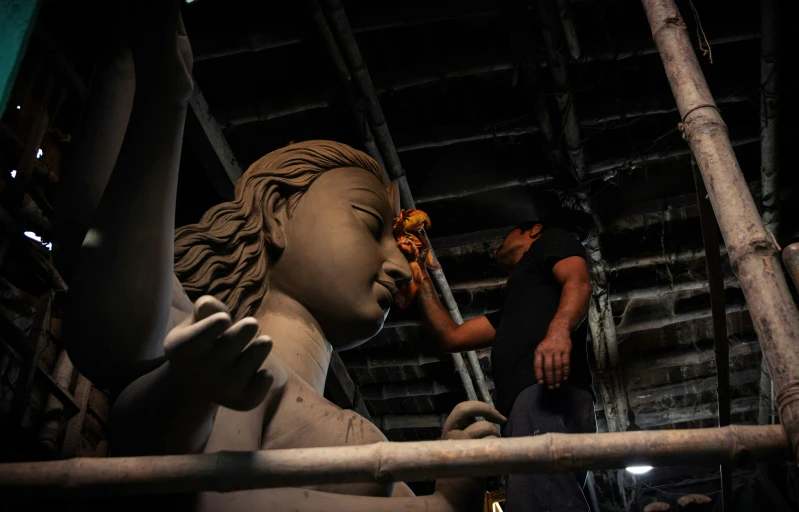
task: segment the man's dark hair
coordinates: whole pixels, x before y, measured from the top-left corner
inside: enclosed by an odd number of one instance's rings
[[[541,224],[544,228],[548,227],[548,223],[546,226],[543,222],[535,220],[530,221],[526,221],[521,223],[510,230],[508,234],[513,231],[518,230],[525,232],[533,229],[536,225]]]
[[[563,210],[552,218],[557,220],[542,219],[525,221],[519,224],[509,231],[508,234],[516,230],[520,230],[524,232],[531,230],[538,224],[542,225],[544,231],[551,228],[559,228],[571,232],[583,245],[593,238],[594,232],[593,220],[591,216],[583,212],[572,210]]]

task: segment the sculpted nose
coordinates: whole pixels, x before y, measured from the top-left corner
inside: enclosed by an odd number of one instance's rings
[[[411,281],[412,275],[409,263],[396,246],[394,246],[387,259],[383,266],[384,271],[395,283],[398,288],[400,288]]]

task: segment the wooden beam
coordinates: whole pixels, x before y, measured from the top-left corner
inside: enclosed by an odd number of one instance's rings
[[[690,347],[678,351],[670,350],[658,350],[651,354],[643,353],[642,357],[647,368],[662,368],[695,365],[709,362],[714,360],[714,353],[712,349],[703,349],[699,350],[695,347]],[[729,350],[730,357],[737,357],[746,356],[760,352],[760,346],[756,338],[750,340],[730,343]]]
[[[643,428],[651,428],[707,419],[717,418],[717,403],[713,402],[691,406],[671,408],[665,410],[648,412],[639,412],[635,414],[636,423]],[[758,410],[758,396],[750,396],[736,399],[731,402],[731,414],[740,414]],[[598,422],[598,432],[607,432],[607,422],[601,418]]]
[[[189,102],[186,126],[186,142],[197,155],[200,162],[214,186],[222,197],[226,199],[232,199],[235,184],[242,175],[243,171],[228,143],[218,123],[212,114],[199,86],[195,81],[193,92]]]
[[[669,316],[623,324],[617,327],[618,334],[626,334],[648,330],[659,329],[670,325],[712,317],[712,309],[704,309],[702,310],[692,311],[683,313],[673,314]],[[745,304],[732,304],[726,306],[725,310],[727,315],[737,312],[747,311],[749,307]]]
[[[13,421],[18,424],[22,421],[24,414],[28,407],[30,393],[34,379],[40,355],[49,342],[50,324],[54,292],[48,291],[41,296],[38,302],[32,326],[25,343],[30,350],[21,353],[22,361],[18,375],[14,383],[13,400],[9,414]]]
[[[648,389],[628,390],[628,395],[631,406],[639,406],[645,403],[651,402],[716,390],[717,385],[717,381],[716,377],[706,377],[708,378],[695,379]],[[729,384],[739,386],[745,384],[756,382],[759,380],[760,372],[757,368],[734,373],[730,375]]]
[[[79,408],[79,412],[68,421],[62,447],[61,458],[69,458],[77,456],[77,449],[79,445],[82,429],[92,386],[91,382],[82,374],[78,374],[78,380],[75,393],[75,400]]]

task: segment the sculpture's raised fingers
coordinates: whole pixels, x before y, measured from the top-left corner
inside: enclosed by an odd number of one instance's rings
[[[256,407],[265,399],[268,392],[274,381],[273,376],[263,369],[254,374],[242,392],[237,396],[235,401],[228,406],[232,409],[242,411],[250,410]]]
[[[272,349],[272,342],[269,337],[263,336],[253,341],[241,354],[237,359],[233,368],[229,383],[228,388],[237,392],[245,388],[252,378],[258,371]]]
[[[164,349],[170,359],[187,359],[196,357],[209,351],[214,341],[220,335],[231,326],[231,319],[229,314],[220,312],[212,315],[198,322],[186,325],[182,324],[171,330],[164,341]]]
[[[444,426],[444,432],[455,429],[462,429],[474,422],[476,417],[482,417],[500,423],[504,423],[507,419],[487,403],[479,401],[466,401],[458,404],[449,415]]]
[[[206,318],[216,313],[221,313],[219,312],[230,314],[229,308],[222,302],[210,295],[205,295],[196,300],[194,306],[194,321],[196,322]]]
[[[207,356],[210,364],[230,361],[236,358],[247,345],[257,334],[259,326],[257,320],[251,317],[247,317],[237,322],[227,329],[214,343],[213,347]]]
[[[496,425],[487,421],[479,421],[464,429],[463,431],[469,439],[480,439],[488,437],[498,437],[498,431]]]

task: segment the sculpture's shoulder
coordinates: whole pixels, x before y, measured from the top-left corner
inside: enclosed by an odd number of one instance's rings
[[[387,441],[386,437],[381,430],[368,419],[353,410],[343,409],[332,403],[326,400],[332,407],[336,409],[339,420],[336,424],[339,430],[338,436],[344,435],[344,445],[357,445],[368,444]]]
[[[287,370],[287,380],[279,398],[280,403],[273,415],[265,418],[266,422],[262,449],[356,445],[368,444],[387,440],[381,431],[370,421],[354,411],[342,409],[323,397],[292,372]]]

